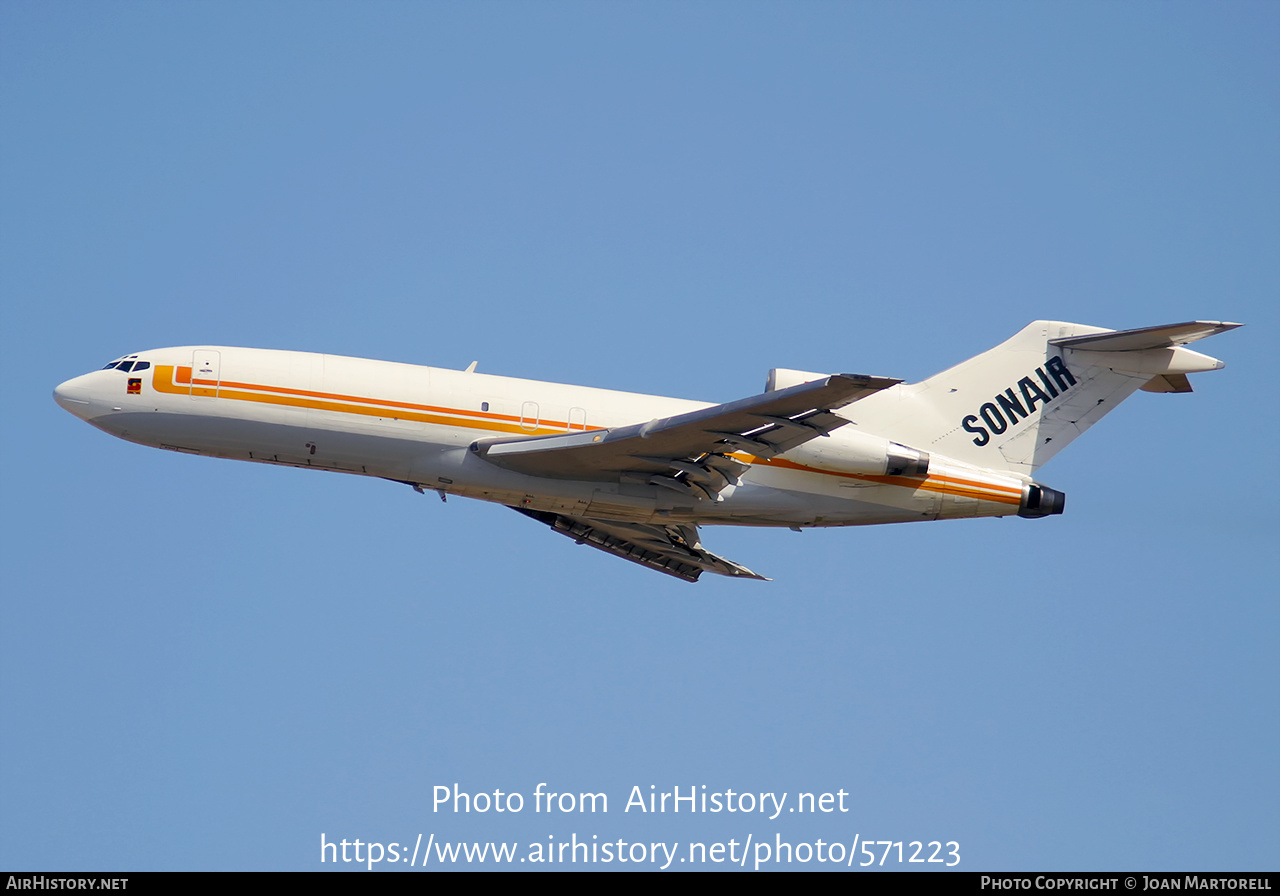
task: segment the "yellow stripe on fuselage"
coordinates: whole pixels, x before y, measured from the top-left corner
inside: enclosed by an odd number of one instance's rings
[[[996,502],[1017,505],[1021,503],[1021,488],[1013,488],[1000,484],[963,479],[931,473],[926,478],[918,477],[864,474],[820,469],[777,457],[770,460],[754,457],[749,463],[779,467],[801,471],[913,489],[921,489],[961,497],[967,497]]]

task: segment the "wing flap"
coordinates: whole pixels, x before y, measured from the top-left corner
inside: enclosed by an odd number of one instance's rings
[[[654,570],[694,583],[704,571],[726,576],[768,580],[743,566],[702,549],[696,526],[682,525],[653,525],[596,520],[513,507],[518,512],[545,524],[553,530],[574,540]]]

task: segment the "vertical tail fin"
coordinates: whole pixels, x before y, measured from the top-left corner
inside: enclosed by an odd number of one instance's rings
[[[899,385],[861,400],[845,412],[865,431],[886,434],[907,445],[984,467],[1031,474],[1136,390],[1189,392],[1185,374],[1220,369],[1224,363],[1181,346],[1241,325],[1202,321],[1123,331],[1055,321],[1036,321],[1000,345],[919,383]]]

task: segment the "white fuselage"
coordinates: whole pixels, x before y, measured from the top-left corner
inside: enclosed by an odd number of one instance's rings
[[[366,475],[527,509],[602,519],[772,526],[832,526],[1016,514],[1032,481],[1022,474],[984,469],[933,454],[927,476],[888,475],[883,450],[891,433],[864,433],[857,425],[859,403],[841,412],[854,422],[770,460],[734,451],[750,468],[714,500],[693,501],[652,485],[526,475],[496,466],[468,449],[475,441],[496,437],[539,436],[636,424],[710,407],[707,403],[373,360],[299,352],[208,346],[158,349],[129,356],[130,366],[148,365],[142,370],[104,369],[70,380],[56,388],[59,405],[112,435],[145,445],[196,454]]]

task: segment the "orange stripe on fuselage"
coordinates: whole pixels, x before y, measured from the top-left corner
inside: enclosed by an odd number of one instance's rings
[[[528,435],[548,435],[581,430],[570,430],[567,423],[555,421],[540,421],[538,428],[530,429],[518,422],[522,418],[489,412],[473,411],[316,391],[227,381],[212,381],[192,380],[190,367],[166,365],[156,365],[152,385],[158,392],[185,395],[189,389],[175,386],[175,382],[204,384],[218,387],[218,398],[315,409],[375,417],[383,417],[442,425]],[[586,427],[593,431],[602,427]]]
[[[374,417],[388,417],[445,426],[530,435],[560,434],[570,430],[567,423],[557,422],[531,430],[519,424],[516,416],[292,388],[224,381],[192,380],[190,366],[155,365],[152,386],[160,393],[187,395],[190,390],[174,383],[218,386],[218,398],[323,410]],[[1014,505],[1021,504],[1021,488],[932,474],[924,478],[852,473],[820,469],[781,458],[766,459],[736,451],[733,456],[750,464],[777,467],[799,471]],[[603,427],[585,427],[593,432]]]

